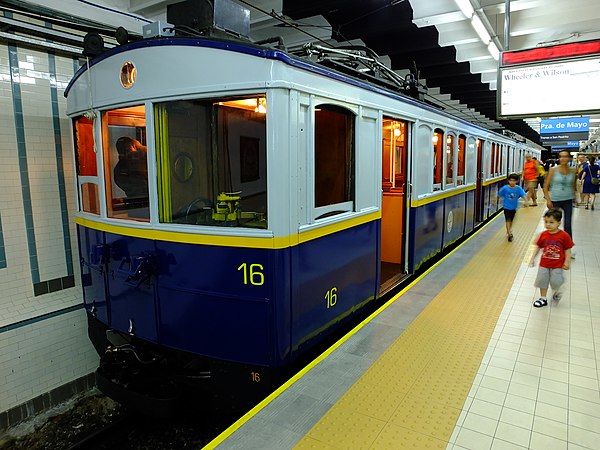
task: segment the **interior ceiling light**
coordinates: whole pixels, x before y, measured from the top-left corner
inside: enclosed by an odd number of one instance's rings
[[[265,114],[266,112],[265,98],[257,98],[256,101],[256,105],[255,112],[262,113],[260,114]]]

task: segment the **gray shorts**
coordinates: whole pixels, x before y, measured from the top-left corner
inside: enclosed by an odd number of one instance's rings
[[[547,289],[549,285],[552,289],[554,291],[558,290],[564,281],[563,276],[563,269],[561,268],[549,269],[551,268],[545,268],[540,266],[537,275],[534,286],[538,288],[543,288]]]

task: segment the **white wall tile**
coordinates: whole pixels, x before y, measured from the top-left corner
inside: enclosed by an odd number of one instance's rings
[[[69,219],[76,287],[36,297],[33,293],[29,255],[26,236],[11,83],[8,48],[6,44],[0,44],[0,214],[8,267],[0,269],[0,327],[36,317],[82,303],[75,228],[73,220]],[[88,339],[84,311],[80,310],[0,333],[0,413],[61,385],[92,372],[97,365],[97,356]],[[31,84],[20,83],[24,117],[25,139],[39,269],[42,281],[67,276],[58,184],[50,89],[48,56],[44,53],[17,47],[23,82],[26,76]],[[69,211],[73,212],[74,204],[72,146],[68,120],[65,114],[64,87],[73,74],[72,59],[56,56],[57,80],[64,86],[58,90],[64,181]]]

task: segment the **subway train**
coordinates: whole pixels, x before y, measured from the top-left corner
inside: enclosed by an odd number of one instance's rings
[[[292,53],[277,45],[253,43],[239,36],[235,39],[207,33],[180,35],[175,32],[129,42],[96,55],[80,68],[65,91],[73,135],[77,202],[76,218],[84,300],[90,339],[101,358],[96,380],[101,391],[133,408],[160,415],[172,413],[189,387],[202,392],[209,407],[258,400],[266,394],[279,376],[370,304],[414,274],[431,259],[474,230],[498,211],[497,192],[510,172],[520,171],[526,152],[539,157],[539,147],[478,127],[428,102],[416,80],[394,74],[378,62],[370,50],[357,47],[334,49],[312,44]]]

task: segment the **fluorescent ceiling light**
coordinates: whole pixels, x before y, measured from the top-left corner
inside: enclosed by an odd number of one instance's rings
[[[466,18],[469,19],[473,16],[474,12],[474,10],[470,1],[471,0],[454,0],[457,5]]]
[[[499,60],[499,51],[494,42],[492,40],[488,45],[487,47],[489,52],[493,58],[497,61]]]
[[[474,29],[482,42],[486,45],[491,41],[491,38],[479,16],[475,15],[471,18],[471,23]]]

